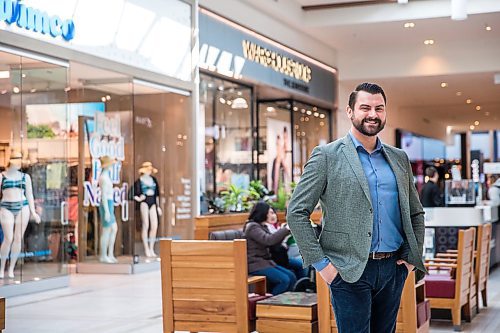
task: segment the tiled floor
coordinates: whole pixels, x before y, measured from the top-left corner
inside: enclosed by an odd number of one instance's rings
[[[71,286],[68,288],[25,296],[14,297],[7,300],[7,327],[4,333],[56,333],[60,332],[77,333],[116,333],[134,332],[157,333],[162,333],[160,272],[131,275],[85,275],[81,274],[73,275],[71,279]],[[500,268],[491,273],[489,289],[489,309],[483,309],[471,324],[463,324],[464,332],[491,333],[500,332]],[[453,332],[452,325],[450,321],[431,322],[431,333]]]

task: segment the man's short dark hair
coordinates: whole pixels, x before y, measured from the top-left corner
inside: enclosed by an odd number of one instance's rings
[[[429,167],[427,167],[425,171],[425,175],[430,178],[434,177],[438,171],[437,170],[435,167],[431,166]]]
[[[358,85],[353,92],[352,91],[349,97],[349,102],[348,104],[351,109],[354,110],[355,102],[356,104],[357,95],[359,91],[364,91],[374,95],[376,94],[380,94],[382,95],[384,99],[384,103],[387,103],[386,96],[384,90],[378,85],[373,83],[369,83],[365,82]]]

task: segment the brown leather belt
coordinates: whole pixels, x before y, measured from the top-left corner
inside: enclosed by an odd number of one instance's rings
[[[371,252],[369,255],[369,259],[379,260],[382,259],[386,259],[391,257],[397,253],[395,252]]]

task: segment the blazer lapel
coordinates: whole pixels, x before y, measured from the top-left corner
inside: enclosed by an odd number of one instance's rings
[[[363,190],[364,193],[370,203],[371,203],[371,198],[368,183],[358,155],[358,153],[349,135],[346,135],[343,140],[344,145],[342,150],[354,173]]]

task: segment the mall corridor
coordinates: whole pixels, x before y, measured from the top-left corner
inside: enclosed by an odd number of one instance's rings
[[[102,275],[72,274],[70,287],[62,289],[24,296],[13,297],[8,300],[7,309],[7,320],[5,333],[57,333],[61,332],[84,333],[90,332],[107,333],[124,333],[128,332],[157,333],[162,333],[160,272],[154,272],[141,274],[129,275],[108,275],[104,280]],[[463,332],[486,333],[500,332],[500,269],[496,269],[491,272],[489,283],[489,309],[482,309],[479,315],[472,322],[463,324]],[[450,321],[439,321],[433,320],[430,332],[435,333],[454,332]]]

